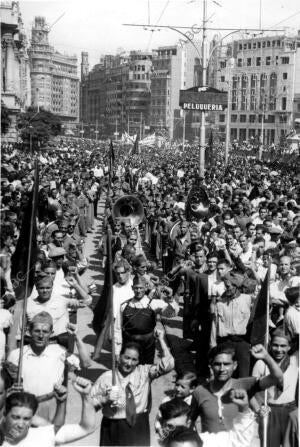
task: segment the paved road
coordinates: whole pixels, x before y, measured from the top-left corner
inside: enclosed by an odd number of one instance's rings
[[[87,272],[83,275],[83,281],[87,284],[94,282],[97,286],[97,292],[100,294],[103,283],[103,271],[97,247],[102,233],[102,221],[100,219],[95,221],[95,231],[87,235],[85,246],[85,251],[90,260],[90,267]],[[155,446],[154,421],[158,407],[164,395],[164,391],[171,388],[174,372],[172,372],[167,375],[160,378],[153,382],[152,389],[152,408],[150,416],[151,432],[151,444]],[[90,352],[93,353],[96,337],[91,327],[92,313],[90,309],[85,308],[78,311],[78,323],[79,333],[83,340],[87,345]],[[80,398],[74,390],[71,383],[73,378],[70,376],[69,385],[69,396],[67,410],[67,417],[66,422],[74,422],[79,420],[80,416]],[[89,369],[81,372],[81,375],[87,377],[93,381],[97,379],[102,372],[110,368],[110,354],[109,350],[103,350],[102,355],[103,359],[101,364],[93,362]],[[99,445],[100,433],[101,411],[98,414],[98,425],[96,431],[86,438],[81,440],[74,444],[78,446],[95,446]],[[174,319],[174,324],[177,328],[172,329],[173,334],[180,331],[180,319]],[[99,216],[102,217],[104,201],[102,199],[99,204]]]

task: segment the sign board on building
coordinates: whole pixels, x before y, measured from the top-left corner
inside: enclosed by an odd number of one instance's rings
[[[218,111],[216,112],[224,111],[227,107],[227,92],[224,92],[211,87],[193,87],[186,90],[180,90],[179,105],[184,110],[194,110],[206,112],[211,111]]]

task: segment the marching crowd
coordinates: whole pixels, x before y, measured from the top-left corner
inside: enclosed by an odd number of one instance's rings
[[[215,154],[203,177],[199,177],[197,148],[145,148],[134,153],[123,147],[67,139],[52,149],[37,155],[39,166],[39,187],[35,258],[33,275],[34,279],[26,305],[26,328],[22,314],[25,280],[16,273],[17,256],[23,234],[24,216],[32,198],[35,163],[31,155],[10,145],[2,146],[0,272],[1,278],[0,339],[1,373],[0,424],[1,444],[7,446],[59,445],[82,438],[95,430],[98,410],[102,412],[100,445],[161,445],[169,447],[250,446],[258,436],[262,442],[266,433],[268,447],[294,447],[298,445],[298,351],[300,296],[300,185],[299,166],[274,165],[232,155],[229,164],[225,167],[221,154]],[[88,369],[91,363],[90,353],[78,334],[77,308],[92,307],[94,314],[92,324],[97,337],[94,358],[101,360],[101,349],[104,342],[113,344],[117,367],[104,373],[93,383],[77,374],[80,368]],[[112,260],[113,280],[112,294],[114,322],[110,321],[107,281],[99,297],[93,284],[86,286],[82,275],[90,268],[84,245],[87,233],[94,232],[96,218],[103,218],[103,236],[98,246],[103,268]],[[175,369],[176,373],[175,389],[167,390],[156,417],[155,428],[157,439],[150,439],[151,381]],[[74,376],[74,387],[82,396],[82,413],[78,424],[65,424],[68,378]],[[192,360],[188,365],[176,356],[176,348],[161,329],[163,321],[165,328],[178,315],[182,316],[182,336],[177,343],[183,345]],[[112,230],[111,245],[112,259],[107,249],[107,228]],[[105,203],[103,216],[97,214],[100,197]],[[19,347],[24,336],[24,349]]]

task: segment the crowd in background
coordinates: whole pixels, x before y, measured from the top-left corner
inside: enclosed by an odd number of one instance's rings
[[[113,285],[115,348],[117,359],[117,386],[111,387],[111,371],[102,374],[93,385],[83,379],[75,384],[83,399],[83,407],[90,416],[90,424],[83,417],[77,427],[77,438],[84,436],[94,428],[94,410],[101,409],[103,414],[100,445],[150,445],[149,415],[151,404],[151,381],[175,368],[177,375],[175,387],[160,406],[155,428],[160,443],[171,446],[186,442],[190,445],[250,445],[256,435],[262,439],[263,421],[268,412],[268,446],[297,446],[298,369],[300,290],[300,184],[299,165],[261,163],[250,157],[232,155],[226,167],[222,155],[218,150],[210,158],[203,177],[198,176],[198,147],[145,148],[135,151],[128,147],[67,139],[36,156],[39,162],[39,192],[36,242],[35,284],[27,301],[27,327],[23,354],[22,391],[15,386],[20,351],[19,344],[22,328],[19,298],[16,293],[16,279],[12,272],[15,251],[20,235],[25,210],[32,195],[35,166],[33,156],[12,145],[2,146],[1,207],[1,267],[0,351],[2,366],[3,397],[1,411],[5,418],[10,409],[7,403],[14,396],[20,400],[19,407],[31,407],[23,396],[34,395],[39,407],[32,410],[31,427],[47,437],[48,423],[63,427],[51,439],[71,439],[64,418],[66,395],[66,368],[90,367],[90,354],[77,332],[77,309],[87,306],[94,310],[93,326],[98,339],[111,340],[107,328],[105,288],[99,298],[91,284],[88,288],[82,280],[82,274],[90,267],[84,244],[87,234],[94,231],[96,218],[103,218],[103,236],[99,245],[103,268],[107,267],[106,229],[112,227]],[[158,328],[158,320],[167,321],[182,314],[182,342],[190,353],[193,362],[188,366],[181,361]],[[131,195],[133,209],[137,206],[135,198],[142,204],[143,213],[136,223],[128,215],[114,216],[113,205],[125,195]],[[265,286],[270,304],[269,313],[262,316],[262,335],[254,330],[258,297],[264,296]],[[13,435],[7,435],[7,426],[3,423],[4,445],[11,445]],[[105,202],[103,216],[99,214],[99,199]],[[267,331],[270,337],[268,350],[263,347]],[[157,342],[161,352],[160,361],[155,360]],[[263,390],[267,390],[267,410],[264,405]]]

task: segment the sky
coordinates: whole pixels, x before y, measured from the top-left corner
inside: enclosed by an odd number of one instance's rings
[[[164,29],[153,31],[144,28],[122,26],[126,23],[183,26],[188,27],[186,32],[195,25],[201,25],[203,17],[202,12],[203,0],[56,0],[38,0],[34,1],[20,0],[20,7],[23,20],[28,38],[30,38],[30,31],[35,16],[44,16],[51,29],[49,36],[50,44],[54,46],[57,51],[68,54],[77,54],[79,64],[81,51],[87,51],[89,55],[90,70],[99,60],[101,54],[114,54],[121,49],[126,50],[151,50],[163,45],[172,45],[178,43],[181,38],[180,34],[175,31]],[[261,18],[262,28],[267,29],[273,28],[288,29],[289,33],[300,29],[300,0],[207,0],[207,9],[208,27],[215,28],[259,28],[260,8],[261,3]],[[212,30],[208,32],[208,38],[219,32],[223,36],[231,31],[216,31]],[[241,38],[241,34],[234,34],[227,39],[237,36]],[[200,38],[198,33],[195,39]]]

